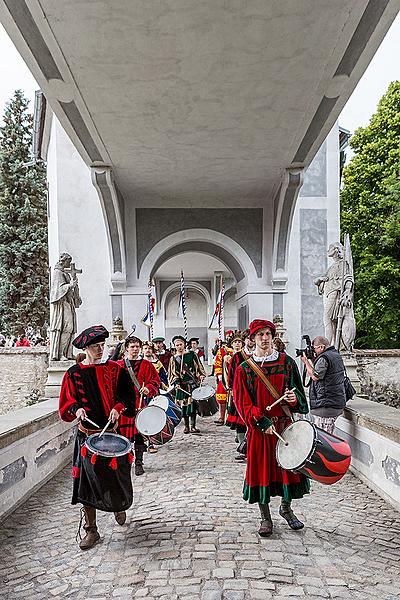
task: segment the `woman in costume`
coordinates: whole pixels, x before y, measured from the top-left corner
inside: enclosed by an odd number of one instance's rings
[[[247,427],[247,465],[243,496],[249,503],[259,503],[261,518],[259,535],[264,537],[272,534],[273,527],[269,507],[270,497],[281,496],[281,503],[279,513],[295,531],[305,526],[295,515],[291,507],[292,499],[302,498],[310,489],[309,480],[303,475],[282,469],[278,464],[276,458],[277,437],[273,433],[274,428],[279,434],[292,422],[291,413],[308,413],[308,408],[298,368],[293,359],[287,355],[273,349],[273,338],[276,330],[274,323],[266,320],[254,320],[250,325],[250,336],[254,339],[256,346],[253,356],[249,358],[236,369],[233,386],[235,402],[239,413]],[[267,416],[266,408],[285,393],[286,399],[273,407]]]
[[[178,335],[173,338],[172,342],[175,348],[175,355],[170,359],[168,375],[169,384],[175,386],[175,398],[177,403],[181,406],[183,419],[185,424],[184,433],[186,434],[191,433],[200,434],[200,430],[196,426],[196,420],[197,412],[196,405],[192,400],[192,392],[203,380],[206,374],[203,366],[197,355],[193,351],[185,351],[186,341],[184,337]]]

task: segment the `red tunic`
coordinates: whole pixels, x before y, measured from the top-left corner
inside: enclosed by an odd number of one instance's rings
[[[292,420],[286,416],[281,403],[275,406],[270,412],[266,412],[266,407],[276,401],[264,384],[254,372],[246,363],[242,363],[236,370],[234,381],[234,396],[236,406],[247,427],[247,466],[243,497],[251,503],[257,502],[268,503],[271,496],[281,496],[289,501],[293,498],[299,498],[309,491],[309,482],[307,478],[291,471],[283,470],[278,464],[276,458],[277,437],[272,434],[268,434],[262,431],[270,425],[272,420],[277,431],[281,432]],[[297,405],[290,408],[291,412],[304,413],[309,412],[299,372],[293,359],[281,352],[276,360],[265,362],[262,369],[279,394],[283,394],[286,387],[290,389],[295,388],[295,393],[297,397]]]
[[[131,365],[138,380],[140,387],[145,386],[149,389],[148,399],[157,395],[158,395],[160,386],[160,378],[154,366],[150,361],[143,359],[139,359],[135,361],[131,361]],[[132,440],[135,434],[138,434],[135,424],[134,419],[125,417],[121,415],[119,427],[122,435]],[[140,403],[141,399],[138,391],[131,380],[131,388],[135,398],[136,411],[140,409]],[[125,362],[123,359],[118,361],[118,364],[126,369]]]
[[[234,353],[229,363],[228,376],[228,387],[231,391],[232,397],[228,411],[227,422],[230,425],[239,425],[245,427],[245,423],[239,414],[235,405],[233,394],[233,385],[234,377],[237,367],[244,361],[247,356],[244,350],[241,350],[235,353]]]

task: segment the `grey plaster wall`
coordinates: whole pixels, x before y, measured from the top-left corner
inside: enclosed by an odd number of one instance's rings
[[[327,213],[326,209],[300,209],[300,275],[301,297],[301,330],[302,334],[309,334],[312,340],[316,335],[324,335],[323,318],[323,306],[322,299],[318,294],[317,288],[314,284],[315,279],[326,271],[327,267]]]
[[[153,246],[169,235],[183,230],[198,229],[208,229],[217,231],[230,237],[242,246],[249,256],[255,266],[258,276],[261,276],[262,268],[262,240],[263,212],[262,208],[228,209],[181,209],[137,208],[136,213],[137,243],[137,263],[139,271],[146,256]]]
[[[315,157],[307,169],[304,178],[304,182],[300,190],[299,195],[302,197],[327,197],[327,146],[325,141],[320,148]]]

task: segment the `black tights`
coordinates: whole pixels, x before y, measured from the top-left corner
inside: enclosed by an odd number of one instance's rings
[[[187,428],[189,428],[189,418],[190,420],[190,427],[193,428],[196,426],[196,419],[197,415],[196,413],[189,416],[184,416],[184,421],[186,429]]]

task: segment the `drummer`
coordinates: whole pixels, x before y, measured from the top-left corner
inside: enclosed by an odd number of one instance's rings
[[[191,433],[200,434],[200,430],[196,426],[197,409],[195,404],[192,400],[192,392],[204,379],[206,375],[204,367],[198,357],[194,352],[185,350],[186,342],[184,336],[176,335],[172,340],[175,350],[175,354],[170,360],[168,374],[169,384],[175,386],[175,397],[177,402],[182,408],[182,415],[185,423],[184,434]]]
[[[131,392],[134,396],[136,410],[138,410],[146,405],[146,400],[158,394],[160,386],[160,378],[154,366],[148,361],[139,356],[142,348],[142,341],[135,336],[130,336],[125,340],[126,358],[118,361],[118,364],[125,368],[128,372],[131,379]],[[120,427],[122,435],[134,442],[135,464],[135,475],[139,476],[144,474],[143,460],[143,455],[147,448],[143,437],[137,430],[135,424],[134,419],[122,416],[120,422]]]
[[[153,365],[157,372],[159,376],[161,384],[160,386],[163,390],[167,390],[169,386],[168,381],[168,377],[167,372],[164,367],[162,363],[157,356],[155,352],[155,348],[153,343],[149,341],[144,341],[142,347],[142,355],[144,359],[149,361]]]
[[[204,367],[205,356],[204,352],[199,346],[199,338],[193,337],[189,339],[188,344],[188,349],[195,353],[198,357],[203,365]]]
[[[152,341],[154,345],[155,350],[155,354],[162,364],[166,372],[168,372],[169,364],[172,353],[166,348],[165,343],[165,338],[161,336],[157,336],[159,337],[154,337]]]
[[[246,431],[246,426],[244,422],[241,418],[235,406],[233,394],[233,385],[234,375],[237,367],[245,360],[248,355],[245,351],[244,346],[244,340],[247,333],[238,331],[232,336],[232,345],[233,355],[226,357],[225,362],[228,372],[226,378],[228,393],[227,418],[226,423],[230,428],[236,432],[236,440],[239,445],[243,443]],[[238,454],[234,459],[241,462],[247,461],[243,454]]]
[[[292,499],[302,498],[310,490],[309,481],[305,476],[283,469],[278,465],[275,454],[277,438],[274,434],[274,429],[280,434],[291,422],[291,413],[308,413],[308,408],[299,372],[293,359],[286,354],[274,350],[273,343],[276,329],[275,324],[267,320],[257,319],[250,324],[250,336],[256,343],[254,355],[237,367],[234,378],[233,389],[236,406],[240,415],[247,426],[247,466],[243,497],[250,503],[258,503],[261,514],[261,524],[258,532],[261,537],[272,535],[273,526],[269,508],[270,496],[282,496],[279,513],[287,522],[290,528],[296,530],[303,528],[304,524],[296,517],[291,507]],[[285,400],[276,405],[267,413],[266,408],[285,393]]]
[[[73,344],[77,349],[85,351],[86,355],[83,361],[70,367],[63,377],[59,401],[59,413],[62,420],[72,422],[77,418],[79,422],[75,441],[72,472],[73,480],[72,504],[83,503],[82,514],[85,519],[84,529],[86,533],[79,545],[82,550],[90,549],[100,538],[96,523],[96,507],[103,506],[102,495],[106,494],[110,503],[120,505],[122,495],[132,504],[132,490],[130,472],[114,471],[108,466],[103,467],[107,470],[107,488],[101,483],[103,478],[90,482],[81,465],[86,451],[85,442],[87,435],[101,431],[109,419],[114,429],[122,412],[131,417],[135,415],[135,406],[132,400],[131,383],[125,370],[112,361],[101,362],[105,343],[105,339],[109,337],[109,332],[101,325],[87,328],[73,340]],[[114,511],[117,524],[124,525],[127,514],[123,511]],[[97,472],[101,472],[102,464],[98,463]]]

